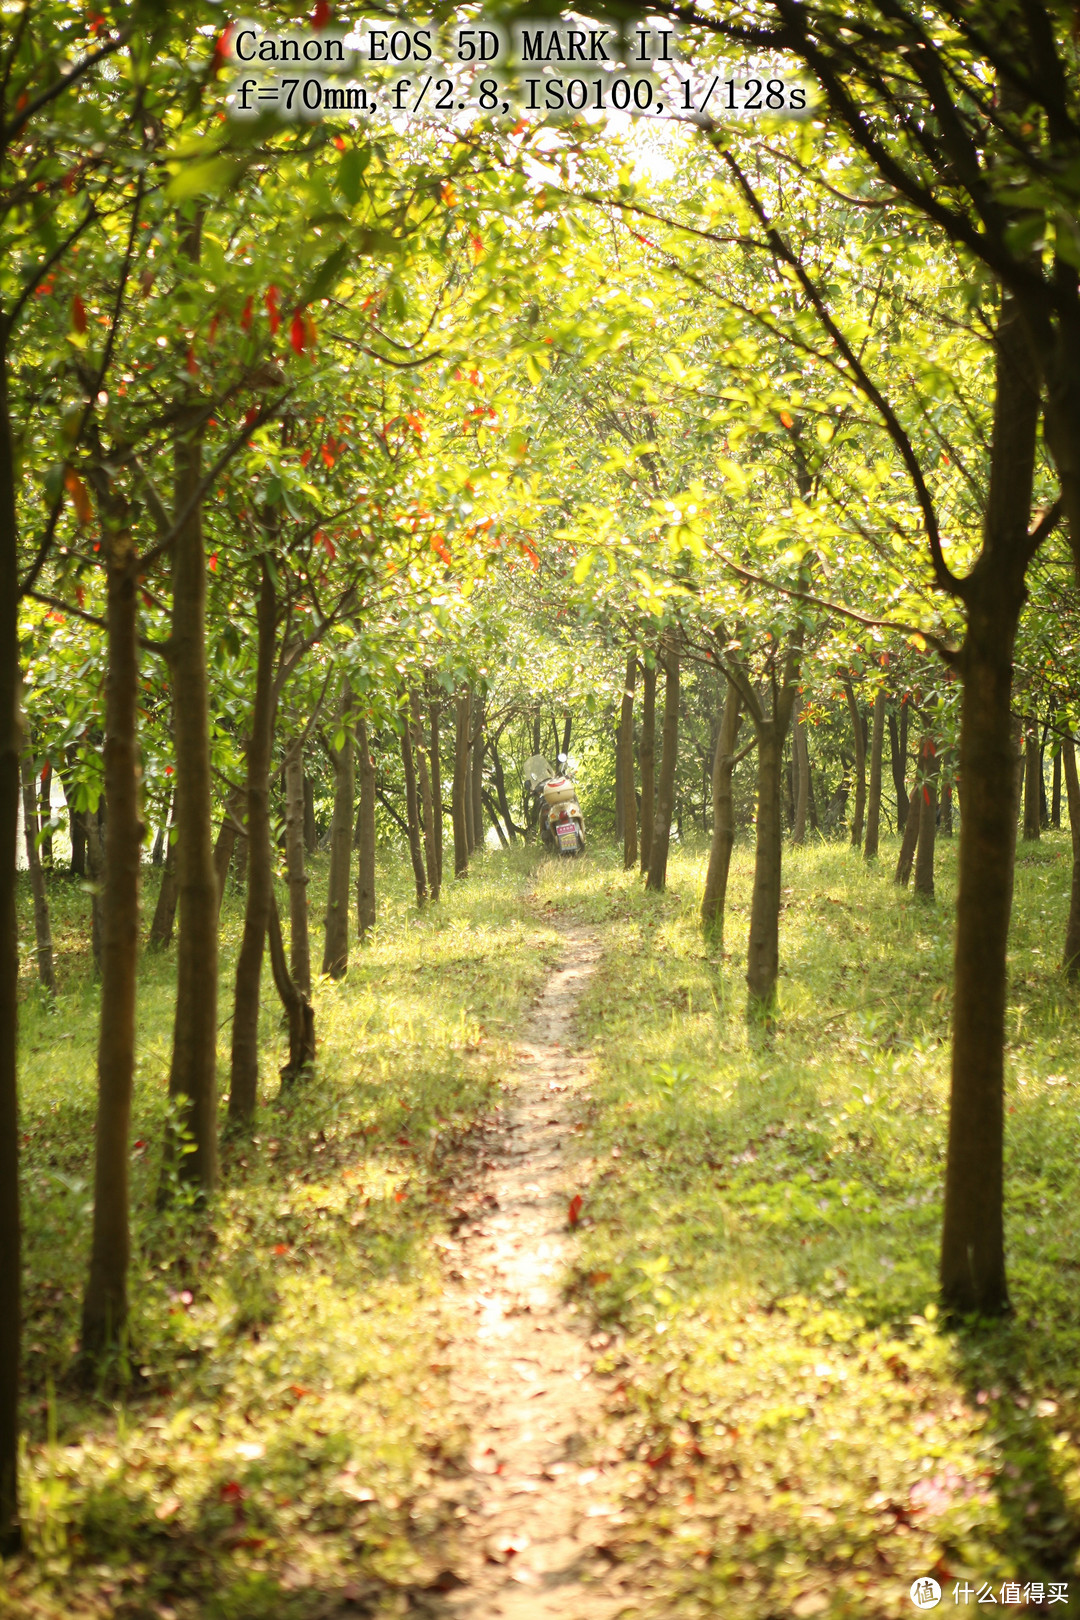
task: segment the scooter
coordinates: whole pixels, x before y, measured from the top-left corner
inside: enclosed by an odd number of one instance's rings
[[[545,847],[563,857],[574,857],[584,851],[586,842],[584,822],[573,783],[573,764],[564,753],[557,757],[565,774],[557,775],[542,756],[534,756],[526,762],[523,772],[524,783],[537,811],[537,824],[541,840]]]

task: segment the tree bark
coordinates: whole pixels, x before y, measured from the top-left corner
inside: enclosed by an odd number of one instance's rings
[[[1070,904],[1066,928],[1063,958],[1063,968],[1066,975],[1073,982],[1080,978],[1080,780],[1078,776],[1074,743],[1071,737],[1061,739],[1059,752],[1064,772],[1070,825],[1072,858]]]
[[[22,763],[24,824],[25,842],[33,903],[37,965],[39,981],[48,995],[53,998],[56,992],[49,904],[37,837],[36,820],[36,783],[32,760],[26,755]]]
[[[314,780],[305,772],[303,778],[304,824],[304,845],[305,855],[310,856],[316,853],[318,846],[318,834],[314,806]]]
[[[950,1113],[941,1260],[942,1297],[949,1312],[995,1315],[1008,1308],[1003,1217],[1003,1147],[1006,956],[1016,832],[1015,798],[1001,788],[1015,778],[1010,729],[1013,651],[1031,545],[1028,537],[1040,398],[1012,301],[1004,300],[997,333],[996,390],[983,550],[966,584],[967,631],[959,659],[963,690],[958,775],[963,784],[963,809],[959,845]]]
[[[908,716],[907,697],[901,700],[899,726],[896,714],[891,711],[888,715],[891,751],[891,769],[897,801],[897,829],[901,836],[905,833],[909,802],[909,794],[906,784]]]
[[[268,937],[273,978],[286,1015],[289,1031],[289,1059],[279,1072],[282,1088],[310,1074],[316,1055],[314,1012],[309,996],[304,993],[291,975],[287,964],[276,897],[271,884],[270,905],[268,919]],[[303,819],[301,814],[301,842],[303,829]]]
[[[468,686],[459,690],[456,700],[455,762],[452,793],[452,811],[455,865],[455,878],[467,874],[470,849],[468,833],[467,808],[469,781],[469,736],[470,694]]]
[[[473,837],[473,847],[482,850],[485,842],[483,826],[483,770],[484,748],[483,733],[484,711],[484,698],[482,694],[475,694],[473,699],[471,721],[471,794]]]
[[[332,745],[331,754],[334,773],[334,796],[331,827],[331,846],[322,966],[322,972],[336,979],[343,977],[348,969],[351,859],[355,786],[354,744],[350,712],[351,690],[347,681],[343,683],[336,722],[343,738],[340,748]]]
[[[155,950],[167,948],[172,938],[178,898],[178,884],[176,872],[177,844],[175,826],[171,817],[166,836],[166,849],[157,898],[148,937],[148,945]]]
[[[16,911],[16,865],[21,736],[19,715],[18,556],[18,526],[16,506],[16,469],[9,408],[8,324],[0,311],[0,1555],[14,1553],[20,1545],[18,1455],[21,1323],[21,1224],[19,1194],[19,1130],[17,1088],[18,953]]]
[[[646,888],[653,892],[663,892],[666,884],[666,871],[675,801],[676,774],[678,758],[680,657],[677,632],[668,632],[665,637],[663,660],[665,672],[665,685],[660,773],[657,786],[656,809],[651,844],[649,870]]]
[[[357,911],[358,939],[362,944],[376,924],[376,788],[374,764],[370,752],[369,738],[366,718],[362,716],[358,720],[356,729],[359,784]]]
[[[747,961],[748,1013],[750,1020],[771,1023],[775,1015],[779,959],[779,916],[782,866],[781,767],[783,738],[774,721],[758,728],[758,792],[755,862]]]
[[[401,717],[401,750],[405,784],[407,834],[416,890],[417,907],[424,907],[427,897],[426,876],[416,774],[413,747],[410,702],[406,691],[406,701]]]
[[[475,699],[471,686],[466,689],[466,726],[464,740],[465,749],[461,793],[467,855],[471,857],[476,848],[477,832],[474,817],[473,752],[474,709]]]
[[[850,680],[845,680],[844,687],[852,728],[855,756],[855,802],[850,841],[853,847],[858,848],[862,845],[866,795],[866,753],[863,717]]]
[[[47,870],[51,870],[53,865],[53,846],[51,826],[52,820],[52,786],[53,770],[51,762],[47,759],[43,763],[41,775],[37,787],[40,841],[38,847],[40,864]]]
[[[497,799],[510,843],[514,843],[519,832],[524,836],[525,829],[519,829],[513,821],[507,794],[504,774],[498,747],[498,734],[491,738],[491,750]]]
[[[1059,830],[1061,825],[1062,772],[1061,741],[1058,737],[1053,755],[1050,824],[1052,828]]]
[[[634,780],[633,715],[637,662],[637,653],[635,648],[628,653],[621,704],[618,743],[618,755],[621,768],[621,790],[623,857],[624,870],[631,870],[637,865],[637,805]]]
[[[1029,720],[1025,723],[1024,738],[1024,819],[1023,836],[1025,841],[1039,839],[1041,832],[1041,791],[1042,783],[1041,760],[1037,721]]]
[[[408,718],[411,729],[421,813],[428,890],[432,901],[439,901],[440,885],[437,854],[435,845],[434,808],[419,691],[412,689],[410,693]]]
[[[642,714],[639,747],[640,786],[640,867],[642,875],[647,875],[649,870],[655,814],[654,790],[655,748],[655,701],[657,668],[655,663],[644,663],[643,672]]]
[[[864,858],[868,861],[877,858],[879,848],[884,732],[885,726],[886,694],[883,686],[879,686],[874,697],[865,842],[864,847]]]
[[[218,911],[220,915],[229,869],[232,862],[239,834],[238,823],[242,822],[245,805],[245,795],[241,790],[230,789],[214,848],[214,858]]]
[[[257,652],[256,689],[247,754],[247,824],[248,870],[244,925],[235,980],[228,1118],[233,1127],[247,1127],[254,1117],[257,1101],[259,1068],[258,1025],[263,952],[273,898],[270,812],[270,771],[275,702],[274,689],[274,662],[276,643],[276,595],[265,555],[262,560],[257,615]]]
[[[914,892],[929,898],[934,898],[934,862],[938,800],[936,787],[938,763],[936,746],[933,738],[927,735],[922,744],[919,795],[919,827],[914,868]]]
[[[712,830],[709,862],[701,908],[701,922],[706,934],[717,947],[722,944],[727,885],[735,832],[732,787],[735,747],[741,723],[741,702],[735,687],[728,682],[714,755],[711,781],[712,803]]]
[[[792,731],[792,752],[796,770],[794,824],[792,834],[792,845],[797,846],[804,844],[810,786],[810,774],[808,745],[801,713],[797,712],[794,717]]]
[[[443,816],[441,780],[440,730],[441,704],[436,695],[429,701],[429,715],[431,786],[433,813],[432,827],[436,860],[437,881],[433,888],[433,893],[441,890],[443,875]]]
[[[295,736],[286,748],[284,768],[286,805],[285,827],[290,919],[290,975],[301,994],[308,999],[311,994],[311,972],[308,903],[308,877],[306,871],[304,834],[305,808],[304,803],[303,736]]]
[[[109,1352],[123,1349],[128,1315],[130,1118],[135,1056],[135,1025],[142,825],[139,800],[140,768],[137,728],[138,693],[137,554],[127,524],[126,504],[116,501],[111,513],[103,500],[100,507],[106,564],[108,647],[104,765],[107,810],[102,907],[102,990],[97,1064],[98,1093],[94,1148],[94,1194],[90,1266],[82,1307],[81,1356],[89,1367]]]
[[[169,657],[176,766],[175,818],[177,825],[176,877],[178,890],[177,985],[169,1090],[182,1127],[190,1133],[192,1151],[181,1154],[177,1167],[181,1177],[210,1192],[217,1180],[218,887],[213,848],[213,791],[209,731],[210,704],[206,644],[206,567],[201,505],[197,503],[178,529],[172,552],[172,610]],[[178,429],[174,449],[176,513],[188,507],[203,478],[202,428],[189,421]],[[184,252],[197,263],[201,221],[197,219],[184,242]]]
[[[906,887],[909,882],[919,834],[921,819],[920,807],[922,800],[920,788],[917,781],[910,793],[904,820],[904,828],[894,880],[899,886]]]

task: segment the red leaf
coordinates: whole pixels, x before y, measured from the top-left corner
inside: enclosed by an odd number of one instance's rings
[[[174,772],[174,766],[169,765],[165,767],[165,772],[166,776],[171,776]]]
[[[479,234],[473,233],[470,236],[470,243],[474,258],[478,260],[483,252],[483,239]]]
[[[782,411],[780,414],[780,419],[784,427],[790,430],[794,425],[793,419],[787,411]]]
[[[570,1226],[576,1226],[579,1221],[583,1204],[583,1199],[581,1194],[575,1194],[571,1200],[568,1209],[568,1218]]]
[[[405,1191],[400,1189],[394,1192],[394,1200],[399,1203],[404,1201],[406,1196]]]
[[[330,21],[332,15],[330,6],[326,0],[317,0],[312,17],[312,25],[316,32],[324,30]]]
[[[287,1253],[289,1246],[283,1243],[279,1243],[273,1246],[273,1253],[276,1255],[283,1255]]]
[[[249,295],[245,302],[240,322],[241,326],[244,331],[250,330],[253,318],[253,298]]]
[[[219,324],[219,314],[215,313],[211,320],[208,332],[208,342],[211,346],[215,341]]]
[[[71,307],[72,325],[77,333],[82,334],[87,331],[87,316],[85,304],[77,292],[73,297]]]
[[[452,564],[452,559],[451,554],[444,541],[441,535],[437,534],[432,536],[430,543],[431,549],[437,553],[448,566]]]
[[[245,414],[242,425],[246,428],[252,426],[258,416],[258,409],[255,407],[250,407]]]
[[[221,1500],[237,1502],[244,1498],[244,1492],[242,1487],[237,1481],[230,1481],[223,1484],[220,1489]]]
[[[928,806],[930,805],[930,797],[928,787],[924,785],[923,788],[923,796],[925,804]]]
[[[519,548],[524,555],[528,558],[531,567],[534,571],[538,570],[540,564],[540,560],[538,555],[531,545],[524,541],[519,543]]]
[[[144,590],[141,594],[144,605],[147,609],[152,609],[155,605],[151,596]]]
[[[306,469],[311,458],[311,450],[307,447],[301,454],[300,459],[301,467]]]
[[[211,554],[208,560],[209,571],[216,572],[218,559],[216,551],[215,553]]]
[[[270,284],[265,295],[265,305],[269,316],[271,335],[276,334],[281,323],[281,319],[278,307],[278,290],[275,284]]]
[[[87,490],[84,484],[72,468],[68,467],[65,472],[64,479],[65,488],[72,498],[79,524],[89,524],[92,519],[92,508]]]
[[[333,144],[338,151],[342,153],[346,152],[346,143],[343,137],[339,135],[333,138]]]
[[[189,375],[195,376],[198,370],[198,366],[195,358],[193,345],[189,344],[186,360],[186,369]]]
[[[77,585],[75,591],[76,599],[79,607],[82,608],[85,603],[85,594],[84,589],[81,585]]]
[[[325,442],[321,447],[320,453],[325,465],[328,470],[332,470],[335,464],[335,457],[329,447]]]
[[[305,344],[305,324],[303,315],[299,309],[293,315],[290,325],[289,340],[292,349],[298,356],[304,354]]]

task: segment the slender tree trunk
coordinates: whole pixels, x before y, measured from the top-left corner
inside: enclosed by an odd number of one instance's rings
[[[175,827],[171,819],[167,832],[166,850],[158,892],[148,937],[148,945],[155,950],[167,948],[172,938],[178,898],[178,884],[176,871],[177,845]]]
[[[406,693],[406,705],[402,714],[401,737],[401,749],[405,783],[407,833],[411,860],[413,869],[418,907],[424,907],[427,897],[426,877],[415,764],[413,750],[411,713]]]
[[[51,870],[53,866],[53,846],[51,826],[52,820],[52,791],[53,769],[51,763],[47,758],[43,763],[40,779],[37,785],[41,839],[38,847],[40,863],[46,869]]]
[[[497,805],[490,793],[485,790],[483,797],[483,802],[488,812],[493,827],[495,831],[501,848],[509,849],[510,845],[509,840],[500,819]]]
[[[518,830],[513,820],[506,790],[504,774],[498,747],[498,735],[491,739],[491,751],[498,804],[506,829],[509,842],[514,844]]]
[[[654,892],[663,892],[666,885],[666,870],[675,803],[676,774],[678,758],[680,654],[676,632],[668,632],[664,653],[665,685],[661,758],[647,888]]]
[[[318,834],[314,806],[314,781],[306,772],[303,777],[303,789],[304,817],[303,830],[305,855],[310,856],[316,853],[318,846]]]
[[[853,847],[858,848],[862,845],[866,795],[866,751],[863,718],[851,681],[845,679],[844,688],[852,727],[855,756],[855,804],[850,841]]]
[[[469,733],[470,695],[468,687],[461,687],[456,699],[455,763],[452,795],[452,811],[454,842],[455,876],[460,877],[467,873],[470,848],[468,833],[467,807],[469,780]]]
[[[1039,405],[1026,345],[1010,301],[1006,298],[998,322],[995,406],[983,554],[967,582],[967,631],[958,664],[964,682],[958,774],[964,788],[958,867],[951,1090],[941,1266],[942,1297],[948,1311],[995,1315],[1007,1308],[1003,1207],[1003,1148],[1006,957],[1016,833],[1015,799],[1002,789],[1014,772],[1010,727],[1013,651],[1030,551],[1028,539]]]
[[[0,309],[0,1556],[15,1552],[20,1544],[18,1454],[21,1325],[21,1225],[19,1195],[19,1130],[17,1088],[18,947],[15,897],[18,806],[20,788],[19,647],[17,614],[19,596],[15,461],[8,398],[8,325]]]
[[[930,898],[934,897],[934,865],[936,826],[938,803],[936,786],[938,759],[934,739],[928,735],[923,742],[920,774],[922,779],[919,791],[919,829],[914,868],[914,892]]]
[[[649,870],[655,814],[654,785],[655,753],[655,701],[657,670],[656,663],[646,663],[643,668],[642,714],[639,747],[639,760],[641,787],[640,798],[640,866],[642,874],[647,875]]]
[[[618,755],[621,766],[621,789],[623,852],[623,870],[631,870],[637,865],[637,807],[634,776],[633,715],[637,662],[636,647],[628,653],[621,705],[618,741]]]
[[[433,895],[441,890],[443,874],[443,819],[440,743],[441,704],[436,696],[429,702],[429,727],[430,739],[429,754],[431,766],[431,788],[433,811],[432,827],[436,862],[436,882],[433,886]]]
[[[309,996],[303,992],[290,973],[286,958],[276,897],[271,886],[271,893],[267,932],[273,978],[286,1015],[289,1031],[289,1059],[278,1073],[283,1088],[310,1074],[316,1055],[314,1012]],[[304,820],[301,815],[301,840]]]
[[[712,830],[709,862],[701,908],[701,918],[704,931],[716,945],[722,944],[727,883],[735,832],[732,787],[735,747],[741,723],[741,703],[735,687],[728,683],[713,759],[711,787],[712,797]]]
[[[35,776],[31,759],[27,755],[22,763],[24,823],[25,842],[33,902],[37,964],[39,981],[50,998],[56,994],[49,904],[36,833]]]
[[[482,851],[485,841],[483,826],[483,773],[484,743],[483,739],[484,699],[482,694],[475,694],[471,718],[472,740],[470,759],[471,763],[471,782],[474,847]]]
[[[366,717],[360,717],[357,722],[357,754],[359,781],[357,912],[358,939],[363,942],[376,925],[376,788],[374,764],[371,755]]]
[[[224,895],[229,869],[232,863],[239,833],[237,824],[242,823],[245,807],[245,796],[242,790],[230,789],[214,848],[214,861],[217,886],[217,899],[219,915]]]
[[[175,815],[179,833],[176,855],[178,895],[177,982],[169,1096],[179,1107],[180,1126],[190,1133],[192,1151],[180,1156],[177,1167],[181,1177],[210,1192],[217,1180],[218,887],[213,848],[213,792],[209,732],[210,707],[205,625],[207,584],[201,506],[197,503],[177,532],[172,553],[173,598],[170,641],[170,665],[176,773]],[[178,514],[189,505],[203,478],[202,428],[191,421],[179,428],[175,445],[175,509]],[[190,259],[198,260],[201,222],[196,220],[183,246]]]
[[[886,694],[883,686],[879,686],[874,698],[869,778],[864,858],[869,861],[877,858],[879,846],[880,818],[882,791],[883,746],[886,712]]]
[[[87,875],[86,852],[86,832],[84,813],[74,809],[70,797],[67,801],[71,850],[69,866],[69,874],[85,879]],[[67,799],[67,788],[65,784],[65,796]]]
[[[906,748],[907,722],[907,698],[901,701],[901,713],[899,726],[896,714],[891,711],[888,715],[891,751],[891,768],[897,801],[897,829],[901,836],[905,833],[909,801],[909,792],[906,786],[907,753]]]
[[[895,882],[905,888],[909,882],[919,834],[921,819],[920,807],[922,802],[921,790],[917,781],[911,790],[905,816],[904,828],[895,875]]]
[[[434,810],[419,691],[414,689],[410,692],[409,713],[422,819],[424,851],[427,875],[427,884],[431,900],[438,901],[440,893],[437,852],[435,847]]]
[[[311,975],[308,903],[304,835],[304,799],[303,738],[298,736],[291,740],[286,750],[284,767],[286,800],[285,828],[290,917],[290,970],[292,979],[302,995],[309,999],[311,994]]]
[[[951,838],[953,834],[953,788],[951,782],[946,782],[942,788],[940,798],[940,830],[941,836]]]
[[[804,724],[800,713],[796,713],[793,723],[792,736],[792,752],[797,771],[794,827],[792,834],[792,844],[796,846],[804,844],[810,786],[809,753]]]
[[[1061,740],[1057,737],[1053,756],[1050,822],[1051,828],[1060,829],[1061,822],[1062,775]]]
[[[615,725],[614,742],[615,808],[615,838],[617,844],[624,844],[624,768],[622,746],[621,721]]]
[[[265,556],[262,561],[257,616],[257,658],[255,698],[247,754],[247,824],[248,870],[244,925],[236,971],[231,1056],[231,1074],[228,1113],[232,1126],[247,1126],[254,1117],[257,1102],[259,1065],[258,1028],[263,951],[273,899],[270,812],[270,771],[275,702],[274,687],[274,662],[276,643],[276,597],[271,575]]]
[[[758,776],[755,865],[748,944],[747,972],[749,1020],[770,1024],[775,1015],[779,957],[779,918],[782,864],[781,770],[783,735],[774,720],[757,727]]]
[[[90,1267],[82,1308],[81,1355],[89,1366],[106,1353],[124,1347],[128,1311],[130,1118],[135,1055],[135,1023],[142,824],[139,799],[140,769],[137,729],[138,678],[137,556],[122,507],[109,515],[101,504],[107,583],[108,656],[104,766],[107,811],[102,930],[102,982],[98,1061],[98,1096],[94,1146],[94,1196]]]
[[[1063,967],[1068,978],[1075,982],[1080,976],[1080,780],[1078,776],[1074,743],[1071,737],[1061,739],[1059,753],[1065,778],[1071,837],[1072,858],[1070,903],[1065,936]]]
[[[1037,721],[1030,720],[1025,723],[1024,738],[1024,821],[1023,836],[1025,840],[1039,840],[1041,829],[1041,760]]]
[[[355,786],[355,769],[353,735],[350,715],[351,690],[347,681],[342,686],[337,722],[342,738],[342,745],[331,749],[334,774],[334,796],[331,827],[331,849],[324,937],[322,972],[336,979],[343,977],[348,969],[351,859]]]
[[[474,816],[473,756],[473,732],[475,728],[475,696],[470,686],[466,689],[467,715],[464,742],[465,751],[461,792],[467,855],[471,857],[476,848],[477,832]]]

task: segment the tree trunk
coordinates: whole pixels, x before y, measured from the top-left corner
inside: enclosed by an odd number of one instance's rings
[[[499,808],[506,827],[507,835],[511,843],[515,842],[518,829],[513,820],[506,790],[504,774],[498,747],[498,735],[491,739],[491,750],[496,791]]]
[[[435,851],[437,880],[433,886],[433,896],[441,890],[443,871],[443,815],[441,781],[440,731],[441,704],[437,697],[433,697],[429,704],[429,715],[431,783],[433,814],[432,827]]]
[[[904,819],[904,830],[894,880],[898,885],[906,887],[909,882],[919,834],[921,819],[920,806],[922,802],[921,790],[917,782],[911,791]]]
[[[656,809],[651,846],[647,890],[660,893],[664,891],[671,830],[674,817],[676,775],[678,759],[680,654],[677,633],[671,631],[666,635],[663,659],[665,671],[665,689],[662,734],[661,764],[657,789]]]
[[[906,785],[906,769],[907,703],[906,698],[901,701],[900,725],[898,726],[896,714],[890,711],[888,717],[891,751],[891,769],[897,801],[897,829],[901,836],[905,833],[909,801],[909,795]]]
[[[474,815],[473,736],[475,725],[475,696],[470,686],[466,690],[467,714],[464,742],[464,773],[461,792],[467,854],[471,857],[476,848],[477,832]]]
[[[624,870],[631,870],[637,865],[637,807],[634,776],[633,713],[637,663],[636,648],[628,653],[621,705],[618,739],[618,757],[621,767],[620,780],[622,815],[623,861]]]
[[[863,717],[851,681],[845,679],[844,688],[852,727],[855,756],[855,803],[850,842],[857,849],[862,845],[866,795],[866,753]]]
[[[314,806],[314,780],[305,772],[303,780],[304,820],[304,845],[305,855],[310,856],[316,853],[318,846],[318,834]]]
[[[792,840],[794,847],[805,843],[805,835],[810,786],[809,750],[801,713],[795,713],[792,732],[792,751],[796,769],[795,812]]]
[[[878,856],[882,789],[883,743],[884,739],[886,696],[884,686],[879,686],[874,698],[865,842],[864,847],[864,858],[869,861]]]
[[[1061,751],[1063,745],[1060,738],[1055,738],[1055,750],[1053,755],[1050,824],[1052,828],[1059,830],[1061,825],[1062,771],[1062,764]]]
[[[25,842],[33,902],[37,964],[39,981],[48,995],[52,998],[56,993],[49,905],[36,831],[35,776],[32,760],[27,756],[22,761],[24,823]]]
[[[1024,819],[1023,836],[1025,840],[1039,840],[1041,829],[1041,788],[1042,784],[1041,761],[1037,722],[1032,719],[1025,722],[1024,739]]]
[[[423,831],[424,854],[426,865],[428,890],[432,901],[438,901],[440,893],[438,862],[435,845],[434,810],[419,691],[414,689],[410,692],[408,721],[411,726]]]
[[[234,854],[239,834],[238,823],[242,823],[245,805],[245,794],[241,791],[231,789],[227,799],[214,848],[214,860],[219,916],[229,870]]]
[[[69,823],[69,835],[71,846],[71,854],[69,866],[70,875],[85,879],[87,875],[86,854],[86,832],[84,813],[74,809],[69,798],[67,804]],[[67,790],[65,785],[65,796],[67,799]]]
[[[483,773],[484,743],[483,738],[484,700],[482,695],[474,696],[471,721],[472,736],[471,749],[471,781],[474,848],[482,850],[485,843],[483,824]]]
[[[285,827],[290,919],[290,968],[292,980],[305,999],[311,996],[311,973],[308,905],[304,834],[304,802],[303,737],[297,736],[291,740],[286,750],[284,768],[286,803]]]
[[[934,861],[937,811],[938,805],[936,784],[938,760],[934,739],[928,735],[922,744],[919,797],[919,827],[914,869],[914,892],[930,898],[934,898]]]
[[[359,717],[356,728],[359,783],[357,910],[358,939],[363,942],[374,928],[376,921],[376,821],[375,815],[376,795],[375,769],[371,755],[366,717]]]
[[[946,782],[942,788],[940,798],[940,830],[941,836],[951,838],[953,834],[953,788],[951,782]]]
[[[706,934],[715,945],[722,945],[726,894],[731,854],[734,842],[734,819],[732,785],[735,746],[741,723],[741,703],[735,687],[728,683],[713,759],[711,786],[712,798],[712,831],[709,863],[701,908],[701,922]]]
[[[267,929],[273,979],[286,1015],[289,1031],[289,1059],[278,1073],[283,1088],[310,1074],[316,1056],[314,1013],[309,996],[304,993],[291,975],[287,964],[276,897],[271,886],[270,904]],[[301,842],[304,820],[301,814]]]
[[[92,957],[96,974],[100,978],[102,967],[102,923],[103,885],[105,873],[104,851],[101,835],[101,807],[100,802],[97,812],[85,811],[86,853],[88,875],[91,892],[91,933]]]
[[[401,749],[405,783],[407,835],[415,882],[417,903],[418,907],[423,907],[427,898],[426,878],[415,765],[413,751],[411,716],[408,693],[401,719]]]
[[[135,1027],[142,825],[139,800],[140,768],[137,729],[138,686],[137,557],[122,504],[109,514],[103,501],[100,507],[106,560],[108,649],[104,767],[107,810],[102,915],[102,981],[98,1057],[98,1095],[94,1147],[94,1194],[90,1266],[82,1307],[81,1356],[89,1368],[108,1352],[123,1350],[128,1316],[130,1116],[135,1056]]]
[[[201,506],[197,503],[177,532],[172,553],[172,611],[169,655],[176,768],[177,877],[178,893],[177,986],[169,1090],[183,1129],[190,1132],[192,1150],[180,1156],[177,1168],[182,1178],[210,1192],[217,1180],[218,887],[213,848],[213,791],[209,731],[210,707],[205,628],[207,584]],[[190,503],[202,480],[202,428],[188,424],[178,429],[175,445],[175,509],[177,514]],[[200,226],[198,219],[185,239],[184,250],[192,260],[198,261]]]
[[[452,811],[455,865],[455,877],[461,877],[467,873],[470,848],[468,833],[467,806],[469,782],[469,734],[470,694],[467,686],[459,690],[456,700],[455,762],[452,795]]]
[[[336,979],[343,977],[348,969],[351,859],[355,786],[354,744],[350,712],[351,690],[347,681],[342,686],[337,721],[342,737],[341,747],[332,747],[331,752],[334,774],[334,796],[331,827],[331,846],[322,966],[322,972]]]
[[[615,808],[615,839],[617,844],[624,844],[624,770],[622,746],[621,719],[615,726],[614,741]]]
[[[274,685],[274,662],[276,643],[276,596],[265,554],[262,560],[257,615],[257,660],[255,697],[247,753],[247,824],[248,870],[244,926],[237,963],[232,1034],[230,1091],[228,1109],[230,1125],[244,1127],[253,1120],[257,1101],[259,1067],[258,1026],[263,952],[273,898],[270,811],[270,771],[275,704]]]
[[[1074,982],[1080,977],[1080,780],[1078,776],[1074,744],[1071,736],[1061,739],[1059,757],[1062,762],[1065,780],[1070,824],[1072,856],[1070,903],[1066,929],[1063,959],[1063,968],[1067,977]]]
[[[483,796],[483,802],[488,812],[493,827],[495,831],[501,848],[509,849],[510,845],[509,840],[500,819],[497,805],[490,793],[485,790]]]
[[[656,664],[645,663],[643,670],[642,714],[639,747],[639,760],[641,787],[640,796],[640,867],[642,874],[647,875],[649,870],[655,814],[654,789],[655,747],[655,701],[657,670]]]
[[[958,662],[964,683],[958,773],[964,792],[959,846],[950,1114],[941,1261],[942,1296],[948,1311],[998,1315],[1008,1304],[1004,1249],[1003,1178],[1004,1061],[1007,945],[1016,831],[1015,798],[1001,788],[1015,778],[1010,729],[1013,651],[1030,551],[1028,539],[1039,405],[1026,346],[1010,300],[1005,300],[998,322],[995,403],[983,552],[967,583],[967,631]]]
[[[43,763],[40,779],[37,785],[38,793],[40,842],[38,846],[40,864],[50,871],[53,865],[53,847],[51,826],[52,820],[52,787],[53,771],[51,763],[47,758]]]
[[[155,908],[148,937],[148,945],[155,950],[164,949],[171,943],[178,898],[178,884],[176,872],[177,842],[174,823],[170,817],[165,855]]]
[[[755,863],[747,957],[748,1019],[771,1024],[775,1014],[779,960],[779,917],[782,865],[781,770],[783,734],[774,719],[757,727],[758,781]]]
[[[8,398],[7,322],[0,313],[0,1556],[16,1552],[20,1544],[18,1462],[21,1314],[21,1226],[19,1196],[19,1131],[17,1086],[18,957],[16,903],[17,822],[20,787],[18,526],[16,507],[16,471]]]

